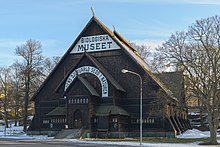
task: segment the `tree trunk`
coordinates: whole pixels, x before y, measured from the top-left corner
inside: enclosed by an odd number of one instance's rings
[[[213,109],[213,107],[208,107],[212,109],[211,110],[207,110],[208,114],[209,127],[210,131],[210,142],[208,142],[212,145],[214,145],[218,144],[217,139],[217,130],[219,122],[218,119],[218,111],[212,111]]]
[[[7,109],[7,103],[6,105],[7,101],[7,93],[5,89],[4,96],[5,94],[4,101],[4,115],[5,119],[4,117],[5,121],[5,127],[8,128],[8,122]]]
[[[217,139],[217,129],[216,125],[212,125],[214,126],[210,126],[210,144],[214,145],[218,144]]]
[[[18,123],[18,114],[17,114],[17,109],[15,108],[15,112],[14,112],[15,113],[15,123],[14,126],[17,126],[17,123]],[[15,106],[16,107],[16,106]]]
[[[203,105],[202,101],[199,100],[199,104],[200,108],[199,106],[200,116],[200,124],[203,128],[204,124],[203,113]]]
[[[28,75],[26,82],[25,91],[24,102],[25,100],[24,106],[24,110],[23,125],[23,131],[26,132],[27,130],[27,122],[28,112],[28,108],[29,94],[29,88],[30,82],[30,78]]]
[[[16,90],[15,103],[15,126],[19,125],[18,124],[18,108],[19,110],[18,105],[18,86]]]

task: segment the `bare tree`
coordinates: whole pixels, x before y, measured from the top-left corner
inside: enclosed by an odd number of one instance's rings
[[[23,95],[22,93],[23,89],[23,77],[22,72],[23,70],[19,63],[17,61],[11,66],[10,67],[12,71],[12,78],[13,90],[12,94],[13,96],[13,100],[14,104],[13,104],[15,120],[15,126],[17,126],[18,120],[20,116],[20,112],[18,111],[22,110],[23,106],[23,97],[22,99]]]
[[[161,54],[161,52],[159,48],[157,48],[156,51],[153,52],[151,56],[152,56],[151,61],[150,59],[150,63],[152,71],[154,71],[156,73],[160,73],[168,71],[177,71],[177,70],[176,66],[179,64],[175,63],[169,62],[171,61],[167,59],[165,55]]]
[[[52,71],[56,65],[59,61],[60,57],[55,57],[49,58],[43,57],[42,60],[42,66],[38,68],[38,69],[34,71],[34,75],[31,82],[33,86],[32,87],[32,91],[34,92],[38,90],[41,85],[47,77]]]
[[[10,86],[11,79],[10,74],[10,69],[8,68],[0,68],[0,81],[3,92],[4,97],[4,101],[1,102],[3,102],[4,112],[5,127],[8,127],[8,111],[7,113],[8,105],[8,97],[11,84]]]
[[[43,61],[44,67],[44,76],[47,77],[52,71],[59,61],[60,59],[60,57],[54,56],[51,58],[45,58],[44,63]]]
[[[20,69],[23,69],[21,73],[23,74],[24,82],[24,106],[23,121],[24,127],[23,129],[26,133],[27,129],[27,122],[28,112],[29,100],[32,94],[31,88],[35,86],[33,80],[35,79],[36,81],[37,77],[41,70],[39,69],[42,68],[42,62],[43,58],[42,54],[41,43],[38,41],[30,39],[24,44],[16,47],[15,52],[15,54],[23,58],[22,62],[19,63],[19,66],[23,68]]]
[[[190,84],[191,85],[189,89],[191,93],[192,93],[203,102],[207,112],[210,132],[210,144],[217,144],[217,129],[219,124],[220,104],[220,41],[220,16],[216,16],[205,19],[199,20],[190,26],[187,32],[177,32],[171,35],[170,39],[163,44],[158,50],[163,59],[169,62],[184,71],[185,77]]]
[[[137,51],[144,60],[148,60],[151,54],[150,50],[150,46],[144,45],[139,45],[135,43],[131,43],[131,44]]]
[[[171,66],[169,62],[166,62],[168,61],[163,59],[165,58],[161,56],[160,52],[154,50],[149,46],[141,44],[143,45],[141,45],[134,43],[131,42],[131,44],[137,51],[142,58],[148,65],[152,72],[153,71],[155,73],[159,73],[163,71],[167,68]]]

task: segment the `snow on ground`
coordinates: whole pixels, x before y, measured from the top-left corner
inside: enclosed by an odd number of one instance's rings
[[[5,130],[4,126],[0,126],[0,138],[6,138],[25,139],[34,139],[39,140],[48,139],[52,139],[50,136],[50,138],[44,135],[32,135],[34,136],[26,135],[23,131],[23,126],[15,126],[11,125],[11,127],[6,129],[6,136],[5,134]],[[140,146],[140,143],[138,142],[133,142],[125,141],[121,142],[103,141],[97,141],[93,139],[89,138],[91,139],[77,140],[79,139],[59,139],[59,141],[69,142],[76,143],[82,143],[98,144],[103,144],[103,146],[106,144],[116,145],[129,146]],[[182,147],[190,147],[199,146],[198,144],[201,142],[185,143],[158,143],[154,142],[156,143],[143,143],[142,147],[143,146],[152,147],[171,147],[175,146]],[[188,130],[182,134],[177,136],[177,138],[205,138],[209,137],[210,133],[207,131],[200,131],[196,129],[192,129],[194,130]],[[204,147],[218,147],[216,146],[201,146]]]
[[[95,144],[110,144],[115,145],[132,146],[138,146],[141,144],[138,142],[127,142],[129,141],[124,142],[120,142],[102,141],[96,141],[91,139],[85,140],[67,139],[63,139],[63,141],[66,141],[74,143],[75,142]],[[176,146],[181,147],[190,147],[199,146],[198,144],[202,142],[185,143],[158,143],[154,142],[156,143],[143,143],[142,147],[143,146],[152,147],[172,147]],[[210,134],[209,131],[200,131],[196,129],[192,129],[194,130],[188,130],[182,134],[177,136],[177,138],[205,138],[209,137]],[[201,147],[220,147],[218,146],[212,146],[204,145]],[[219,141],[220,143],[220,140]]]
[[[6,132],[5,130],[5,126],[0,126],[0,138],[12,138],[27,139],[48,139],[48,136],[44,135],[27,135],[27,134],[23,132],[23,126],[15,126],[11,124],[9,126],[11,127],[7,128],[6,127]]]
[[[191,129],[193,130],[188,130],[182,134],[178,135],[177,138],[206,138],[210,136],[210,132],[208,131],[200,131],[196,129]]]

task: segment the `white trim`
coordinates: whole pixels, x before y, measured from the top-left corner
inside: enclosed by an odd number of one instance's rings
[[[68,90],[67,89],[77,76],[85,73],[89,73],[95,75],[99,80],[101,84],[102,90],[102,97],[108,97],[108,82],[106,78],[101,72],[100,70],[95,67],[91,66],[84,66],[80,67],[76,69],[71,73],[67,79],[65,84],[64,91]]]

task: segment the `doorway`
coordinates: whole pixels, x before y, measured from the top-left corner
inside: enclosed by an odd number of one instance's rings
[[[74,128],[77,129],[81,129],[82,127],[82,113],[78,108],[74,113]]]

